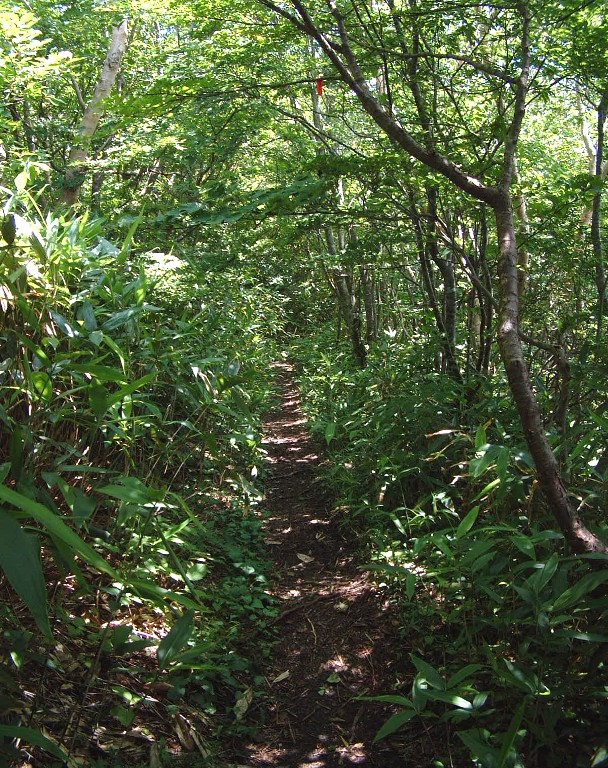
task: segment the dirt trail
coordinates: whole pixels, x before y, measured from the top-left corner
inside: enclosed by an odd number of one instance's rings
[[[265,539],[274,562],[274,593],[282,604],[276,623],[281,634],[265,673],[268,684],[268,706],[263,727],[254,740],[242,747],[239,763],[276,768],[330,768],[356,765],[368,768],[403,768],[405,757],[384,741],[373,744],[373,737],[390,712],[376,704],[359,700],[359,696],[390,692],[394,681],[394,660],[397,656],[396,628],[391,622],[385,598],[353,559],[352,548],[344,538],[315,474],[320,460],[306,431],[290,366],[282,362],[275,367],[283,402],[268,416],[264,445],[271,468],[265,503],[269,516],[265,526]]]

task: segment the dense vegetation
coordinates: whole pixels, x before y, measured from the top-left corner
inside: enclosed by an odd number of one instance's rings
[[[358,531],[362,557],[392,592],[404,636],[419,638],[386,700],[396,708],[378,738],[404,727],[438,735],[436,765],[525,766],[608,766],[607,546],[608,396],[604,188],[608,167],[604,145],[608,96],[608,20],[602,3],[558,0],[475,5],[445,2],[208,2],[0,0],[1,165],[0,498],[0,759],[17,763],[28,748],[41,764],[108,765],[119,733],[135,725],[141,738],[160,743],[168,734],[147,731],[149,714],[172,721],[172,736],[207,760],[223,730],[247,728],[247,708],[260,691],[259,662],[271,646],[268,626],[275,611],[269,598],[259,510],[265,473],[260,421],[273,399],[271,361],[284,354],[293,359],[311,427],[326,448],[326,478],[346,527]],[[99,753],[84,758],[94,733]],[[121,762],[131,760],[122,739]],[[194,738],[200,725],[209,743]]]

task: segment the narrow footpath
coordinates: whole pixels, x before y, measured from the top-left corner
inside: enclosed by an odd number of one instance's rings
[[[392,692],[398,640],[396,626],[391,620],[387,599],[355,561],[353,548],[339,530],[339,520],[316,477],[320,459],[306,430],[289,364],[276,364],[277,383],[281,394],[281,404],[268,416],[264,444],[271,470],[266,489],[265,540],[275,565],[273,590],[282,607],[275,621],[280,635],[265,673],[268,689],[268,705],[260,732],[242,747],[239,763],[252,767],[293,768],[330,768],[356,765],[368,768],[404,768],[404,754],[388,741],[373,742],[374,736],[391,712],[378,703],[362,701],[360,697]]]

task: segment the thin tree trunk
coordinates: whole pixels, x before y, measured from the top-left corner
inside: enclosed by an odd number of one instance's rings
[[[596,336],[596,342],[599,347],[601,339],[604,320],[606,297],[606,281],[603,250],[601,235],[601,213],[602,191],[599,186],[595,192],[593,199],[590,233],[593,251],[595,276],[595,280],[598,294],[597,303]],[[608,92],[602,96],[597,113],[597,147],[595,161],[595,175],[600,179],[602,178],[604,162],[604,133],[606,121],[608,101]]]
[[[360,265],[360,277],[363,294],[363,301],[365,310],[366,330],[366,340],[369,345],[377,339],[377,312],[375,296],[376,295],[373,265]]]
[[[539,485],[543,491],[551,512],[554,516],[573,551],[580,553],[594,551],[608,552],[608,548],[585,527],[580,517],[571,504],[555,457],[548,443],[539,407],[533,392],[519,336],[518,317],[518,280],[516,232],[510,196],[504,192],[494,207],[499,245],[499,278],[501,285],[501,302],[498,341],[510,388],[518,410],[525,438],[535,463]]]
[[[113,28],[111,41],[101,74],[92,98],[84,112],[78,132],[77,142],[71,148],[68,160],[68,164],[64,178],[60,201],[71,208],[77,200],[80,190],[86,178],[89,150],[92,138],[99,124],[103,109],[103,101],[107,98],[111,91],[119,71],[121,61],[126,50],[128,39],[128,28],[127,21],[123,20],[119,27]]]
[[[523,190],[519,189],[515,198],[518,221],[518,281],[520,298],[526,293],[528,285],[529,275],[529,253],[527,244],[527,240],[529,235],[529,223],[526,200]],[[514,165],[514,181],[517,185],[520,180],[517,161],[515,158]]]

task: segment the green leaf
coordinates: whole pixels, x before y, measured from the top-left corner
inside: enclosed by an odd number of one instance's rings
[[[157,656],[160,667],[163,669],[171,662],[186,644],[192,634],[194,623],[194,610],[189,609],[174,623],[169,632],[160,642],[157,651]]]
[[[121,401],[123,399],[136,391],[146,384],[154,380],[156,377],[156,373],[150,373],[125,386],[120,388],[117,392],[111,394],[108,398],[108,405],[110,406]]]
[[[134,306],[117,312],[110,316],[101,326],[102,330],[107,332],[116,329],[130,321],[132,318],[141,313],[143,306]]]
[[[93,384],[88,387],[88,392],[89,404],[94,414],[99,417],[104,414],[108,407],[108,402],[109,394],[107,389],[101,384]]]
[[[553,553],[545,563],[540,563],[536,564],[536,570],[531,576],[527,578],[525,583],[538,595],[554,576],[557,569],[559,558],[557,553]]]
[[[469,462],[469,466],[472,477],[477,478],[481,476],[491,465],[495,463],[501,451],[500,446],[486,444],[480,448],[481,455],[476,457]]]
[[[596,643],[608,643],[608,635],[604,635],[597,633],[593,633],[583,632],[572,629],[558,629],[553,630],[553,637],[563,637],[580,640],[582,641]]]
[[[490,746],[486,741],[487,737],[485,732],[480,729],[473,729],[465,731],[460,731],[456,734],[463,742],[470,752],[471,756],[479,760],[483,768],[497,768],[498,762],[498,751]]]
[[[500,484],[501,481],[500,478],[496,478],[490,482],[476,495],[472,501],[476,501],[481,499],[491,490]]]
[[[425,680],[434,688],[441,690],[445,690],[445,681],[438,671],[427,662],[413,654],[410,654],[410,658],[418,671]]]
[[[472,527],[477,519],[480,509],[479,505],[476,505],[470,510],[460,523],[457,528],[456,533],[456,538],[460,538],[467,534]]]
[[[448,679],[447,686],[448,690],[454,688],[463,682],[467,678],[484,668],[479,664],[469,664],[456,672]]]
[[[47,403],[51,401],[53,393],[52,382],[50,377],[45,371],[36,371],[31,374],[32,381],[35,391],[39,398],[43,400]]]
[[[418,576],[414,573],[408,573],[406,577],[406,595],[409,600],[413,600],[412,599],[414,595]]]
[[[600,746],[595,752],[592,758],[591,768],[605,768],[606,765],[608,765],[608,747]]]
[[[70,367],[72,371],[80,372],[89,374],[94,378],[100,381],[105,381],[124,382],[128,379],[122,370],[102,365],[86,363],[82,364],[77,363],[73,363]]]
[[[511,540],[514,545],[524,554],[533,559],[535,558],[535,548],[533,543],[530,538],[522,534],[516,534],[511,536]]]
[[[95,489],[100,493],[116,498],[122,501],[140,505],[145,505],[158,499],[158,491],[148,488],[142,481],[135,477],[125,476],[120,478],[120,485],[116,484],[111,484]]]
[[[325,439],[328,446],[335,435],[337,425],[333,422],[326,423],[325,432]]]
[[[427,691],[427,695],[429,699],[451,704],[463,710],[472,710],[473,706],[471,702],[456,694],[440,691]]]
[[[51,755],[64,762],[68,759],[67,753],[59,746],[35,729],[25,727],[0,725],[0,736],[12,739],[20,739],[29,744],[39,747]]]
[[[39,544],[35,536],[26,533],[17,520],[5,511],[0,508],[0,564],[10,584],[27,606],[41,631],[47,638],[53,638],[48,617],[46,598],[46,588],[40,559]]]
[[[50,310],[51,315],[56,324],[64,334],[70,338],[73,338],[79,335],[78,331],[74,328],[72,326],[68,320],[62,315],[54,310]]]
[[[28,180],[28,170],[23,170],[15,177],[14,181],[17,192],[23,192],[27,186]]]
[[[120,251],[116,257],[116,263],[120,266],[124,266],[131,250],[132,241],[136,231],[143,220],[143,208],[142,211],[138,216],[134,218],[128,231]]]
[[[163,588],[151,581],[137,578],[131,578],[128,582],[128,588],[143,598],[151,600],[160,606],[165,607],[168,602],[174,602],[187,608],[202,611],[206,611],[204,607],[185,595]]]
[[[522,720],[527,702],[527,698],[524,698],[517,709],[516,709],[504,738],[500,755],[498,762],[497,768],[504,768],[512,752],[514,741],[518,734],[518,730]]]
[[[79,488],[70,486],[64,479],[59,476],[56,480],[58,486],[62,494],[72,513],[75,524],[81,524],[93,514],[97,503]]]
[[[359,697],[363,700],[390,703],[408,708],[413,708],[412,702],[404,696],[396,694],[385,694],[383,695],[365,697]]]
[[[591,592],[608,579],[608,574],[605,570],[604,572],[591,573],[584,576],[575,584],[571,587],[563,592],[555,601],[551,607],[551,611],[560,611],[578,604]]]
[[[49,534],[62,540],[70,547],[73,552],[95,568],[110,575],[114,578],[118,578],[116,573],[109,563],[85,542],[70,528],[66,525],[60,517],[44,506],[3,485],[0,485],[0,499],[14,506],[39,522],[46,528]]]
[[[478,451],[487,443],[486,434],[486,430],[485,425],[480,425],[477,429],[475,439],[475,450]]]
[[[374,743],[388,736],[396,731],[400,728],[417,714],[416,710],[412,709],[407,709],[393,714],[383,725],[378,731],[374,737],[373,741]]]
[[[97,328],[97,322],[93,306],[89,300],[85,300],[80,308],[79,313],[83,321],[86,330],[91,331],[95,331]]]
[[[9,214],[4,217],[1,227],[2,236],[8,245],[13,245],[16,235],[16,224],[15,219],[13,214]]]

